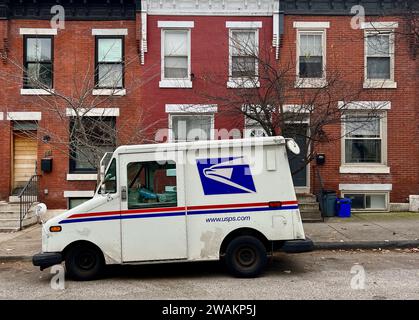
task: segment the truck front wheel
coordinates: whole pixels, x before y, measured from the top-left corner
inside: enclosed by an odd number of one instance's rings
[[[239,236],[230,242],[227,247],[225,257],[225,262],[229,271],[235,276],[247,278],[256,277],[264,271],[267,263],[267,253],[264,244],[257,238],[250,236]]]
[[[104,261],[103,256],[100,250],[92,245],[81,244],[70,248],[65,257],[66,270],[69,277],[75,280],[84,281],[92,280],[97,278],[100,274],[104,266]]]

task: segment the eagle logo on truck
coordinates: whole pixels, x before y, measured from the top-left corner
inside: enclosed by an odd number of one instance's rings
[[[243,157],[231,157],[227,158],[222,158],[200,159],[197,160],[197,165],[205,196],[206,195],[237,194],[242,193],[255,193],[256,190],[249,165],[244,161]]]

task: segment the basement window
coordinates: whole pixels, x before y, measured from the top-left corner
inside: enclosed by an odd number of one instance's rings
[[[352,200],[351,209],[357,211],[388,211],[388,193],[364,193],[352,192],[350,193],[343,193],[343,198],[348,198]]]

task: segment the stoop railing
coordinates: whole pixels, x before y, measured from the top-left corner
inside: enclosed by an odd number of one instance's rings
[[[39,176],[37,175],[33,175],[19,194],[18,196],[20,205],[20,230],[22,230],[23,222],[23,221],[28,213],[33,204],[38,201],[38,190],[39,190],[38,186]]]

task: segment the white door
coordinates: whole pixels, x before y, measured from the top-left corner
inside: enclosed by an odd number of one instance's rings
[[[156,153],[148,154],[130,154],[121,156],[121,221],[122,255],[122,262],[187,259],[186,214],[183,180],[184,172],[184,166],[172,160],[168,161],[156,158]]]

